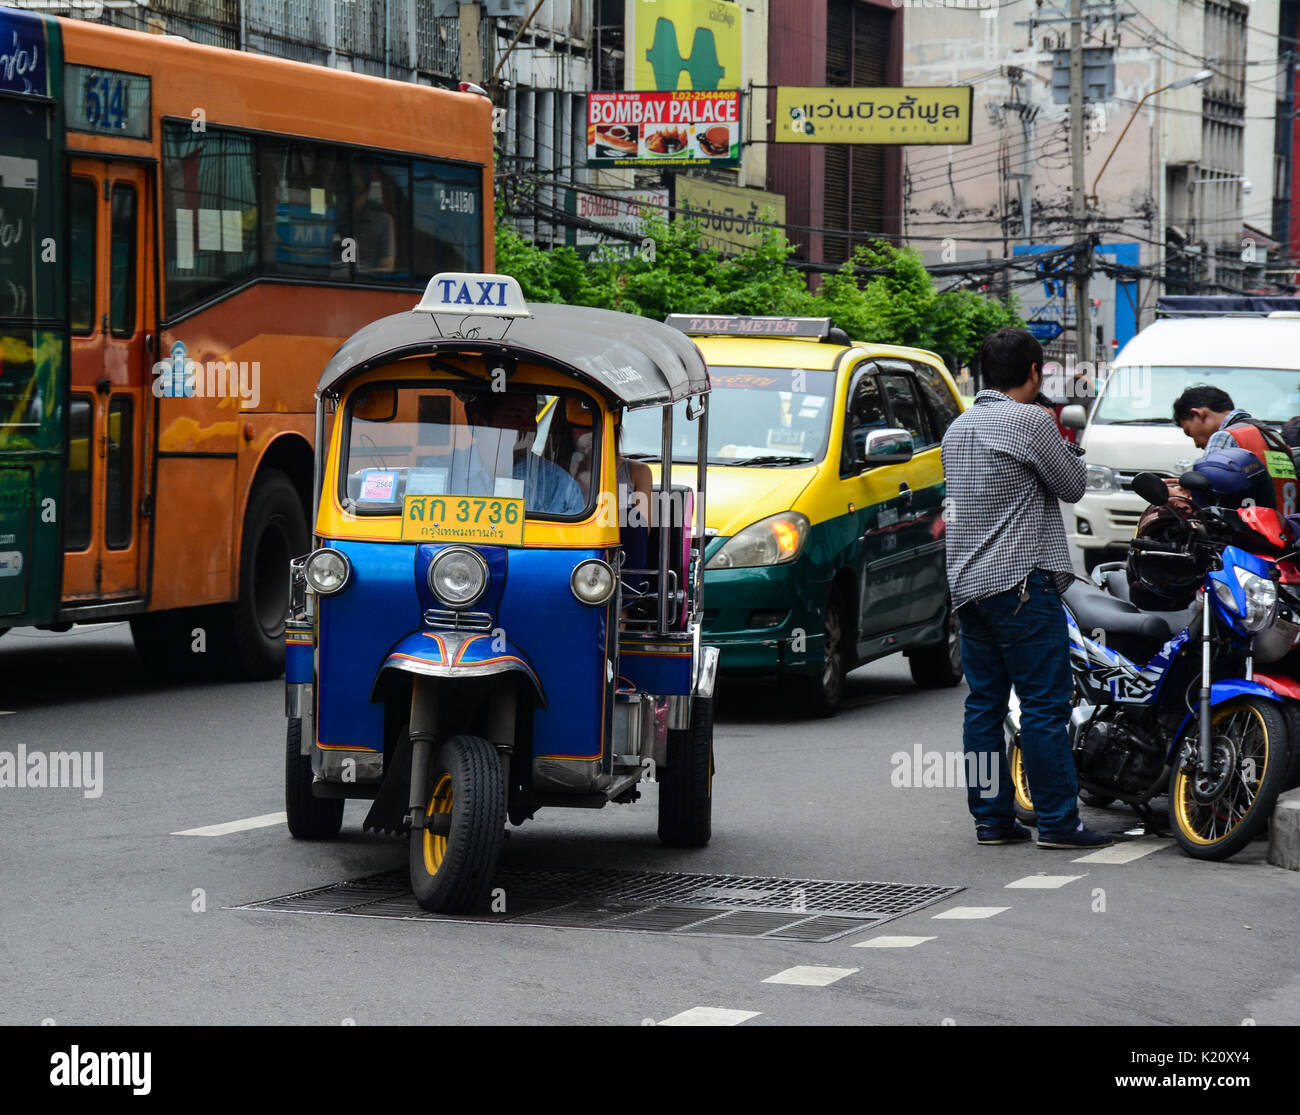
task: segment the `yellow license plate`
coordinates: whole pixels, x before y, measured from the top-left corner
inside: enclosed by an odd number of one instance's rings
[[[434,543],[460,542],[476,544],[522,545],[525,510],[523,499],[494,497],[409,495],[404,498],[401,540]]]

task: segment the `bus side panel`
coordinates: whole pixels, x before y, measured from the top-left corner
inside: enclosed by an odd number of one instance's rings
[[[237,461],[232,457],[171,457],[161,454],[157,462],[157,483],[154,518],[155,548],[151,610],[185,607],[227,601],[235,595],[232,534],[229,528]]]

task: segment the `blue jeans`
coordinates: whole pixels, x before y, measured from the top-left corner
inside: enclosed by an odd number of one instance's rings
[[[963,667],[970,690],[965,705],[963,740],[968,770],[997,771],[996,793],[986,797],[968,777],[968,805],[977,825],[1009,826],[1014,820],[1014,794],[1004,748],[1004,723],[1012,685],[1020,702],[1020,744],[1027,778],[1037,817],[1040,836],[1074,831],[1078,825],[1076,770],[1070,747],[1067,725],[1071,708],[1072,682],[1067,624],[1060,598],[1050,575],[1037,570],[1028,577],[1029,597],[1022,606],[1018,588],[961,607],[959,611]]]

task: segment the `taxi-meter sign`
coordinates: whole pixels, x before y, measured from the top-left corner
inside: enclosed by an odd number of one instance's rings
[[[461,273],[439,273],[431,279],[420,302],[414,307],[415,311],[463,316],[469,314],[506,318],[531,317],[518,282],[510,276],[491,274]]]

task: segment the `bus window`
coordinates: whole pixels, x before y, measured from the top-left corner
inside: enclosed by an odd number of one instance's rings
[[[264,271],[271,274],[309,276],[313,278],[347,280],[350,266],[344,261],[341,199],[345,198],[345,161],[339,148],[324,144],[263,139],[259,144],[262,192],[262,254]]]
[[[132,336],[135,331],[136,253],[136,234],[137,212],[135,187],[128,183],[118,182],[113,185],[111,201],[110,308],[110,329],[115,336]]]
[[[64,550],[74,552],[88,549],[91,542],[91,505],[93,453],[92,436],[92,402],[86,396],[73,396],[69,403],[69,453],[65,472],[67,501],[64,511]]]
[[[483,266],[482,219],[479,203],[482,192],[482,168],[414,160],[414,264],[416,275],[422,281],[443,271],[478,272]]]
[[[73,333],[86,334],[94,332],[95,322],[96,259],[96,220],[98,192],[94,180],[75,176],[71,181],[68,196],[70,235],[70,327]]]
[[[118,397],[110,402],[107,436],[105,531],[105,543],[109,549],[126,549],[131,545],[133,529],[133,476],[132,399]]]
[[[407,225],[410,195],[410,168],[406,161],[354,154],[350,158],[351,237],[355,240],[354,277],[360,281],[411,282],[409,255],[410,234]]]
[[[193,133],[188,123],[163,122],[163,167],[164,189],[163,222],[166,268],[166,313],[171,317],[255,276],[257,265],[257,202],[252,138],[209,127],[202,133]]]

